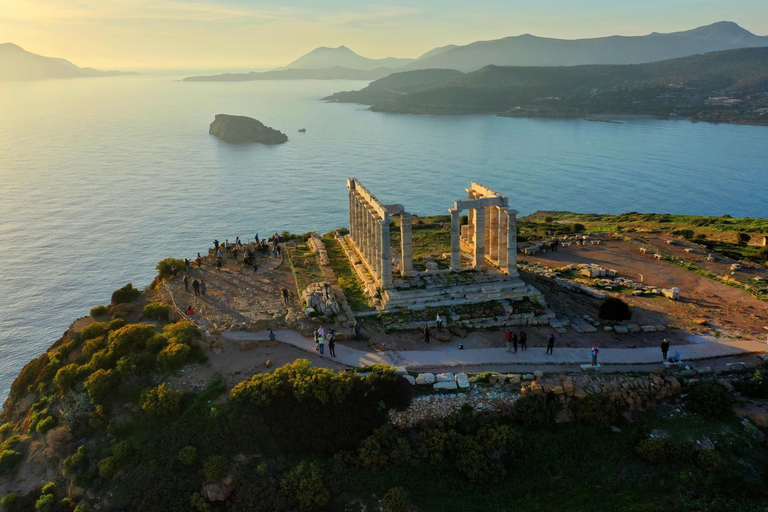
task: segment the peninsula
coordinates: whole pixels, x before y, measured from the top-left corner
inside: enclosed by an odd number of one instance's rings
[[[768,503],[765,479],[768,474],[768,389],[761,323],[768,315],[768,220],[636,213],[606,215],[545,211],[519,218],[512,198],[473,181],[443,216],[419,216],[400,204],[384,204],[356,178],[347,179],[350,225],[323,235],[285,233],[222,244],[217,240],[194,261],[170,257],[158,263],[155,281],[142,291],[129,284],[115,291],[109,302],[77,320],[50,349],[21,369],[0,416],[0,505],[6,511],[275,511],[384,510],[398,512],[517,508],[536,510],[633,510],[641,502],[643,511],[756,511]]]
[[[270,145],[280,144],[285,143],[288,139],[287,135],[279,131],[267,126],[255,119],[244,116],[238,116],[223,114],[217,114],[214,119],[209,128],[209,133],[227,142],[234,143],[242,143],[253,142]]]

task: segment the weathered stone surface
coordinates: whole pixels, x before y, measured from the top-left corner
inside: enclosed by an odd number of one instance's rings
[[[288,139],[286,135],[279,131],[266,126],[258,120],[244,116],[238,116],[223,114],[217,114],[214,119],[209,128],[209,133],[218,137],[228,142],[236,143],[255,142],[265,144],[280,144],[285,143]]]
[[[454,390],[458,388],[457,383],[453,380],[449,381],[444,381],[438,382],[433,385],[433,388],[437,390]]]
[[[418,375],[415,380],[416,384],[423,385],[430,385],[435,383],[436,379],[435,375],[432,373],[424,373]]]
[[[470,385],[468,377],[465,373],[460,373],[455,376],[455,378],[456,382],[459,388],[465,389],[470,387]]]
[[[411,385],[415,385],[416,384],[416,380],[413,376],[409,375],[403,375],[403,379],[404,377]]]
[[[395,369],[396,373],[400,375],[407,375],[408,373],[406,367],[402,366],[396,366]]]
[[[442,373],[435,375],[436,381],[437,382],[453,382],[455,379],[455,375],[452,373]]]
[[[544,372],[539,370],[533,372],[533,376],[535,379],[539,379],[543,378],[544,374]]]

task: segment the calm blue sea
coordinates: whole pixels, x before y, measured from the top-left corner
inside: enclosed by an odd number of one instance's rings
[[[290,81],[231,83],[184,83],[165,77],[124,77],[0,84],[0,398],[4,398],[20,368],[54,342],[75,318],[86,314],[92,306],[108,302],[111,292],[129,281],[142,288],[152,281],[155,263],[166,256],[190,257],[209,246],[213,238],[252,237],[256,232],[328,230],[347,224],[345,177],[357,176],[384,201],[401,203],[416,214],[445,213],[473,179],[510,195],[512,204],[525,215],[539,209],[609,212],[637,211],[768,217],[766,155],[768,128],[702,124],[679,121],[630,120],[621,125],[570,120],[525,120],[489,116],[435,117],[373,113],[358,105],[326,104],[318,99],[335,91],[360,89],[365,83],[341,81]],[[277,147],[228,145],[208,135],[208,126],[216,113],[247,114],[289,134],[289,142]]]

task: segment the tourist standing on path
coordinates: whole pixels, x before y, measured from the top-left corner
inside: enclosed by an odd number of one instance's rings
[[[197,253],[197,256],[195,260],[196,264],[199,269],[202,265],[202,258],[200,253]]]
[[[505,333],[506,347],[506,352],[511,353],[511,347],[512,333],[510,329],[507,329]]]
[[[276,340],[276,336],[274,332],[271,329],[269,332],[268,340],[272,342]]]
[[[188,276],[185,274],[183,277],[183,283],[186,291],[189,291],[188,282]]]
[[[327,337],[329,350],[329,355],[333,356],[331,357],[336,357],[335,350],[335,333],[333,330],[329,330],[329,333]]]
[[[430,343],[430,330],[428,324],[425,324],[423,331],[424,333],[424,343],[427,345],[431,344]]]
[[[518,349],[518,341],[517,336],[515,332],[511,331],[511,339],[514,353],[516,353]]]
[[[663,361],[666,361],[670,345],[667,339],[664,339],[662,343],[661,344],[661,349]]]
[[[259,237],[258,233],[256,233],[254,239],[255,237],[255,243],[258,244],[259,244]]]
[[[285,288],[283,288],[281,294],[282,292],[282,296],[284,304],[287,305],[289,304],[290,296],[288,290]]]
[[[437,329],[438,331],[442,331],[442,323],[443,321],[441,315],[438,313],[436,317],[436,323]]]
[[[522,352],[527,350],[527,335],[525,331],[520,332],[520,342]]]
[[[206,287],[205,283],[203,279],[201,279],[200,282],[200,290],[201,296],[205,296],[206,294]]]
[[[323,335],[319,336],[318,341],[319,352],[321,355],[324,354],[324,345],[325,341]]]
[[[354,324],[354,328],[355,338],[358,342],[362,340],[361,333],[361,327],[358,321],[356,320]]]
[[[193,282],[193,288],[195,296],[200,296],[200,284],[197,279],[194,279]]]
[[[550,335],[548,339],[548,343],[546,351],[546,354],[550,354],[550,356],[553,352],[553,350],[555,339],[554,335]]]
[[[217,267],[220,271],[222,268],[222,259],[221,257],[217,257],[216,261]]]
[[[238,250],[236,246],[235,246],[232,251],[234,261],[235,260],[237,260]]]
[[[598,356],[599,352],[599,348],[596,342],[595,342],[592,347],[591,351],[592,361],[592,366],[597,366]]]
[[[186,271],[189,272],[191,271],[191,263],[189,259],[187,258],[184,259],[185,263]]]
[[[214,248],[218,253],[220,243],[216,238],[214,241]]]

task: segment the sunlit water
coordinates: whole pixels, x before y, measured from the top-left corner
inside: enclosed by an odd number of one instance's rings
[[[153,279],[155,262],[167,256],[190,257],[208,247],[214,238],[252,237],[255,232],[328,230],[347,224],[345,177],[357,176],[385,202],[398,202],[416,214],[445,213],[473,179],[510,195],[512,204],[524,214],[543,209],[606,212],[638,211],[768,217],[766,155],[768,128],[635,120],[620,125],[580,121],[507,119],[490,116],[434,117],[372,113],[357,105],[327,104],[317,99],[336,91],[362,88],[363,82],[317,81],[226,83],[183,83],[166,78],[128,77],[0,85],[0,397],[4,397],[22,365],[46,349],[72,321],[95,305],[108,302],[111,292],[129,281],[143,288]],[[208,126],[216,113],[247,114],[289,134],[289,143],[275,147],[225,144],[208,134]]]

